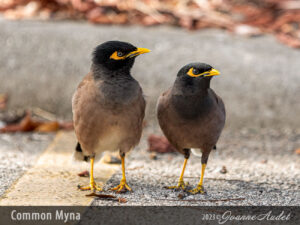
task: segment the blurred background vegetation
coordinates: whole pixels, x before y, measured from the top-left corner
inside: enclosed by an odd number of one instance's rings
[[[300,48],[300,1],[296,0],[0,0],[0,11],[5,18],[16,20],[19,19],[40,19],[44,20],[53,19],[65,19],[86,20],[92,23],[103,24],[137,24],[145,26],[150,26],[162,24],[167,24],[175,26],[179,26],[191,30],[214,27],[228,30],[241,35],[254,36],[264,33],[271,33],[275,35],[278,40],[291,47]]]
[[[2,48],[0,56],[0,127],[24,120],[30,129],[44,129],[35,127],[40,123],[31,123],[31,118],[25,110],[51,121],[60,118],[72,120],[71,99],[75,89],[82,78],[89,70],[91,53],[94,47],[104,41],[116,39],[130,42],[138,46],[146,47],[152,50],[151,54],[141,57],[133,68],[133,75],[141,84],[147,98],[147,116],[149,120],[155,119],[155,107],[157,99],[161,92],[171,86],[180,67],[192,61],[201,61],[209,63],[223,72],[221,78],[214,79],[212,86],[225,100],[228,116],[227,127],[254,127],[259,129],[265,127],[281,127],[298,128],[300,124],[299,115],[299,91],[300,69],[299,65],[300,31],[300,1],[296,0],[89,0],[0,0],[0,44]],[[66,124],[54,123],[52,128],[69,127],[70,123]]]

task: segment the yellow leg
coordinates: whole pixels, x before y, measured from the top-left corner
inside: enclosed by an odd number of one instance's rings
[[[196,188],[193,189],[189,191],[190,193],[195,194],[199,193],[202,194],[204,193],[203,186],[203,182],[204,174],[206,166],[206,164],[202,164],[201,177],[199,182]]]
[[[95,183],[93,175],[94,159],[94,157],[91,157],[90,160],[90,166],[91,164],[90,173],[90,185],[85,187],[78,186],[79,189],[82,190],[90,190],[94,192],[95,190],[100,191],[102,191],[102,188]]]
[[[122,178],[119,185],[111,189],[112,190],[117,192],[117,193],[129,191],[133,191],[132,190],[128,185],[126,181],[125,170],[125,156],[123,156],[125,155],[121,156],[122,170]]]
[[[185,190],[187,185],[188,185],[188,183],[184,183],[183,179],[186,166],[188,160],[189,159],[185,158],[182,170],[177,186],[170,186],[165,188],[172,189],[180,189]]]

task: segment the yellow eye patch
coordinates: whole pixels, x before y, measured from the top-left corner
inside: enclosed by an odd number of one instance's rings
[[[208,76],[209,72],[208,70],[208,72],[200,73],[196,70],[198,69],[194,69],[192,66],[187,73],[187,75],[191,76],[192,77],[199,77],[199,76],[207,74]]]
[[[137,49],[133,51],[126,54],[122,53],[124,52],[119,51],[115,51],[110,57],[111,59],[118,60],[122,60],[128,57],[131,58],[131,57],[135,57],[142,54],[150,52],[150,50],[145,48],[137,48]]]
[[[197,69],[194,69],[192,66],[187,73],[187,75],[191,76],[192,77],[196,77],[203,76],[207,77],[208,76],[213,76],[218,75],[221,73],[218,70],[214,69],[212,69],[208,71],[206,71],[202,73],[197,73]]]
[[[115,51],[110,57],[112,59],[116,60],[120,60],[125,59],[127,55],[119,51]]]

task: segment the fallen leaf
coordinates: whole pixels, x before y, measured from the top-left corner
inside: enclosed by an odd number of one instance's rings
[[[257,36],[261,34],[262,33],[260,29],[259,28],[247,25],[239,25],[235,27],[233,31],[237,34],[239,35],[246,36]]]
[[[148,137],[148,151],[156,152],[159,153],[163,153],[176,152],[176,150],[169,142],[165,137],[161,136],[158,136],[153,134]]]
[[[287,10],[291,10],[300,9],[300,1],[298,0],[285,0],[287,1],[283,1],[279,2],[279,6],[283,9]]]
[[[119,197],[121,198],[118,199],[119,203],[126,203],[127,201],[127,199]]]
[[[86,171],[83,171],[79,173],[78,174],[79,177],[89,177],[89,171],[85,170]]]
[[[300,148],[299,148],[295,150],[295,154],[300,155]]]
[[[43,133],[50,132],[54,132],[59,130],[59,123],[56,121],[52,121],[54,122],[46,122],[41,124],[37,127],[34,130],[34,131]]]
[[[45,0],[41,1],[33,0],[0,0],[0,12],[2,12],[5,18],[12,19],[26,19],[31,18],[50,19],[54,18],[67,19],[85,19],[92,23],[107,24],[140,24],[145,26],[165,24],[179,26],[190,30],[208,28],[219,28],[234,32],[239,35],[256,36],[262,32],[274,34],[280,41],[289,46],[296,48],[300,48],[300,37],[295,35],[300,29],[300,3],[296,0],[263,0],[257,1],[216,0],[212,1],[205,0],[201,1],[155,0],[151,1],[147,0],[134,1],[130,0],[125,0],[121,1],[115,0]]]
[[[31,118],[31,115],[28,111],[26,115],[20,122],[21,123],[15,124],[11,124],[4,127],[0,129],[0,133],[13,132],[25,132],[32,131],[42,123],[35,121],[34,122]]]
[[[184,199],[186,196],[186,194],[180,193],[180,195],[179,193],[177,197],[180,199]]]
[[[97,197],[103,199],[114,199],[117,197],[113,195],[103,194],[99,194],[92,192],[92,193],[85,195],[88,197]]]
[[[290,35],[282,33],[280,33],[276,35],[277,39],[283,43],[291,47],[296,48],[300,48],[300,39],[294,37]]]
[[[225,166],[222,166],[222,169],[220,171],[221,174],[226,174],[227,172],[227,170]]]
[[[81,12],[86,12],[90,10],[95,7],[95,3],[94,5],[93,1],[79,0],[70,0],[71,3],[74,8],[75,9]]]
[[[70,129],[74,126],[69,122],[65,123],[64,122],[60,123],[57,121],[43,121],[35,119],[32,118],[31,113],[27,111],[25,116],[24,117],[20,122],[16,123],[9,124],[4,127],[0,129],[0,133],[15,132],[54,132],[59,130],[60,129]]]

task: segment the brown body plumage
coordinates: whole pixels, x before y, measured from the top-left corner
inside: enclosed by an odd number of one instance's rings
[[[211,100],[211,106],[201,114],[195,117],[189,116],[185,117],[180,110],[184,110],[184,105],[182,104],[181,109],[173,106],[180,103],[175,99],[182,97],[174,90],[170,89],[163,93],[158,100],[157,115],[160,126],[168,140],[177,150],[183,154],[186,152],[182,149],[199,149],[207,155],[216,144],[223,128],[225,119],[225,108],[222,99],[214,93],[212,89],[208,89],[208,96]],[[193,102],[197,101],[202,102],[201,98],[191,96],[188,98],[194,98]],[[189,105],[189,102],[185,103]]]
[[[108,83],[102,80],[95,80],[92,74],[90,72],[83,80],[78,87],[73,98],[73,116],[75,132],[82,149],[84,155],[91,156],[102,153],[104,151],[114,151],[119,150],[123,153],[126,153],[139,143],[142,131],[142,124],[144,116],[145,106],[145,101],[140,87],[136,81],[131,81],[134,83],[130,85],[130,90],[125,92],[121,99],[116,100],[112,99],[112,96],[107,96],[109,92],[114,92],[116,88],[120,88],[111,83]],[[127,86],[127,82],[119,83],[122,85]]]
[[[220,74],[209,65],[200,63],[193,63],[185,66],[179,71],[175,82],[173,86],[159,97],[157,108],[157,117],[161,128],[163,132],[172,145],[176,148],[178,152],[182,153],[186,158],[183,169],[178,185],[170,188],[180,188],[185,189],[185,185],[183,182],[183,175],[186,164],[190,154],[190,150],[197,155],[202,153],[202,157],[201,162],[203,166],[202,169],[203,173],[200,179],[203,179],[204,171],[211,150],[215,147],[225,123],[225,117],[226,117],[224,104],[222,100],[210,87],[210,81],[212,76]],[[194,193],[203,192],[202,187],[202,180],[193,192]]]
[[[137,48],[129,43],[117,41],[109,41],[98,46],[94,51],[91,70],[79,85],[73,97],[72,103],[74,127],[78,142],[74,156],[77,159],[86,160],[90,158],[91,162],[91,168],[90,185],[87,187],[80,187],[81,190],[102,190],[95,182],[93,176],[93,164],[96,156],[100,156],[103,151],[115,151],[119,150],[122,163],[122,172],[123,176],[119,185],[112,190],[121,191],[132,190],[127,184],[125,176],[125,154],[137,145],[140,141],[145,110],[145,102],[140,84],[131,76],[130,70],[134,63],[135,57],[141,54],[149,52],[149,49]]]

